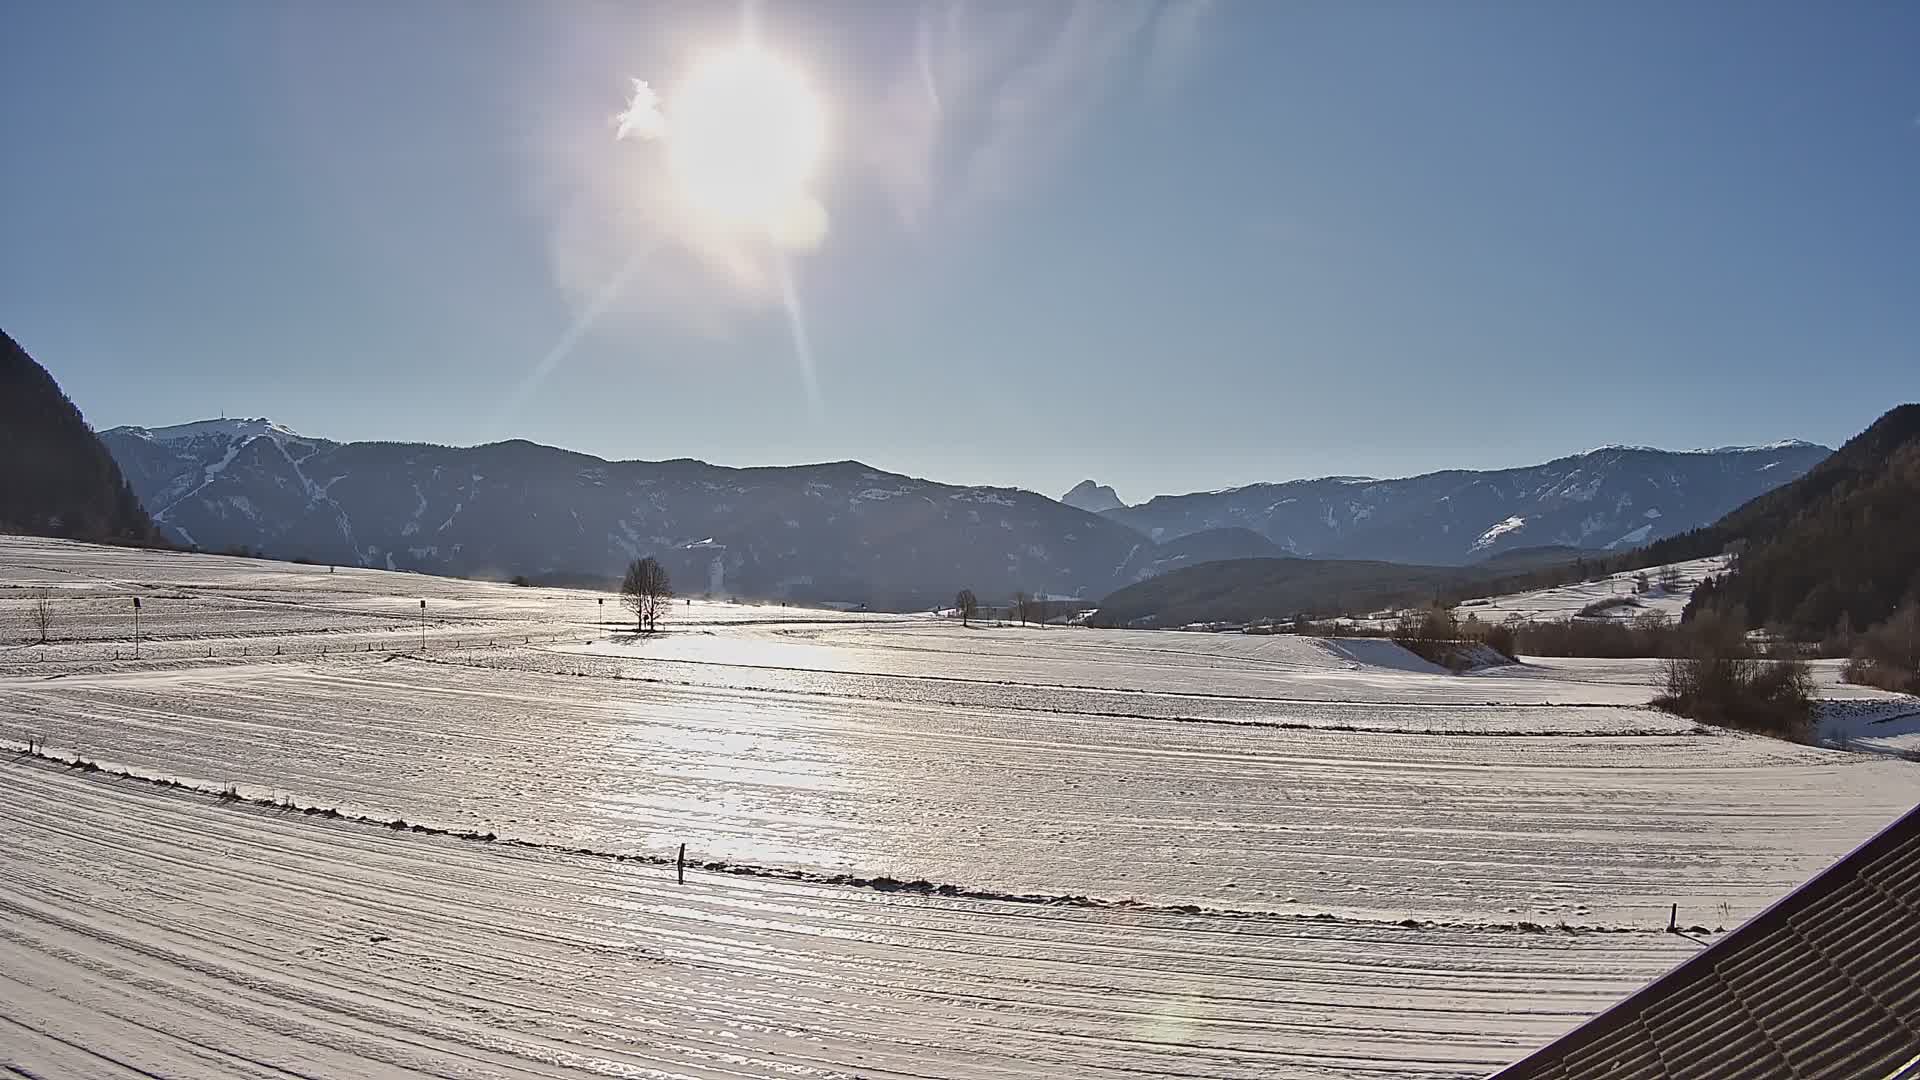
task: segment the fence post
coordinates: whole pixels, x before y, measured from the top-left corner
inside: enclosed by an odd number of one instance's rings
[[[676,863],[677,883],[684,884],[685,859],[686,843],[680,843]]]
[[[1672,905],[1669,924],[1667,928],[1668,932],[1678,932],[1677,921],[1677,903]]]

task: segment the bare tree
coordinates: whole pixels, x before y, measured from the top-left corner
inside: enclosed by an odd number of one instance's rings
[[[1683,584],[1682,574],[1677,565],[1668,564],[1659,571],[1657,580],[1662,591],[1670,595],[1681,591]]]
[[[636,614],[636,629],[651,633],[657,628],[657,621],[665,605],[674,595],[667,572],[652,556],[633,561],[629,566],[621,586],[621,603]]]
[[[1032,598],[1025,591],[1016,591],[1013,595],[1013,605],[1022,626],[1026,626],[1032,603]]]
[[[970,625],[970,619],[978,612],[978,603],[977,598],[971,589],[961,589],[955,596],[955,608],[963,619],[963,626]]]
[[[37,643],[43,645],[49,643],[49,635],[53,620],[50,599],[50,590],[42,588],[34,595],[29,612],[29,625],[37,634]]]

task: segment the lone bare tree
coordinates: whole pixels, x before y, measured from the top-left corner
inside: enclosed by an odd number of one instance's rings
[[[1683,581],[1681,573],[1677,565],[1668,564],[1660,570],[1657,580],[1662,591],[1670,595],[1679,593],[1682,589]]]
[[[1032,598],[1025,591],[1016,591],[1013,595],[1013,606],[1022,626],[1026,625],[1032,604]]]
[[[53,620],[50,599],[50,590],[44,588],[37,591],[31,603],[28,617],[29,625],[37,633],[37,644],[43,645],[49,643],[49,635]]]
[[[621,588],[621,603],[636,614],[636,629],[650,633],[656,629],[658,619],[665,605],[674,596],[667,571],[652,556],[632,561],[627,570]]]
[[[971,589],[960,589],[955,598],[955,608],[963,619],[963,626],[970,625],[970,619],[978,612],[978,600]]]

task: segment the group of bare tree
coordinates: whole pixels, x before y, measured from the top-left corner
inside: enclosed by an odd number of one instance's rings
[[[1046,601],[1024,591],[1016,591],[1005,611],[1006,618],[1017,618],[1023,626],[1030,624],[1044,625],[1048,616]],[[971,619],[979,615],[981,608],[975,593],[970,589],[961,589],[954,598],[953,609],[962,619],[964,625],[970,625]]]
[[[1019,620],[1023,627],[1029,624],[1044,625],[1048,617],[1047,603],[1044,599],[1030,594],[1024,591],[1018,591],[1013,594],[1012,612]]]
[[[674,596],[668,573],[653,557],[649,556],[632,562],[628,567],[620,589],[622,604],[636,615],[636,630],[652,633],[657,627],[657,621],[669,602]]]

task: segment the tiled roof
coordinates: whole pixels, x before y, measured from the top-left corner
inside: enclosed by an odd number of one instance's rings
[[[1920,1073],[1920,806],[1767,910],[1608,1011],[1495,1075],[1494,1080],[1842,1080],[1896,1080]]]

